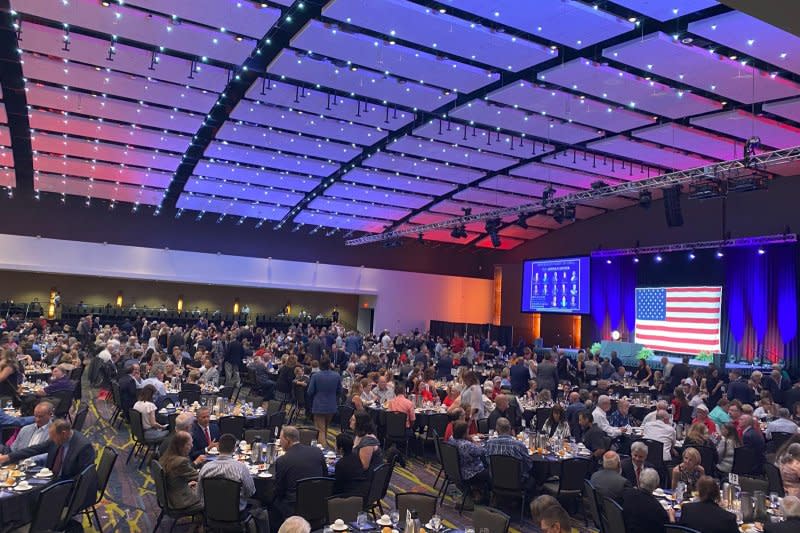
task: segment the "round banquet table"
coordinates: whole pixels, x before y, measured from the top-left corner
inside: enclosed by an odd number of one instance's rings
[[[39,468],[29,468],[27,479],[32,488],[24,492],[19,492],[9,488],[5,488],[0,489],[0,532],[5,533],[11,531],[20,526],[31,522],[39,493],[54,480],[52,478],[48,479],[37,479],[31,476],[40,470]]]

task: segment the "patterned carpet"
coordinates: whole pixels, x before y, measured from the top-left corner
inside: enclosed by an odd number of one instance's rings
[[[104,532],[152,532],[159,511],[152,479],[146,468],[138,470],[138,462],[132,459],[130,464],[124,464],[132,443],[127,429],[124,425],[119,429],[112,428],[107,421],[113,409],[111,404],[102,400],[89,400],[90,409],[84,432],[96,445],[98,452],[105,446],[111,446],[120,453],[109,483],[105,499],[99,509],[99,513]],[[384,504],[393,507],[395,493],[412,491],[436,494],[436,490],[432,487],[437,471],[433,466],[418,459],[409,459],[405,468],[397,466]],[[467,511],[460,517],[456,508],[457,503],[449,495],[438,511],[448,528],[469,526],[471,513]],[[511,532],[530,531],[539,531],[531,524],[529,516],[523,527],[513,522]],[[187,532],[192,530],[191,526],[181,524],[175,528],[175,532]],[[84,531],[97,531],[94,525],[84,519]],[[168,531],[172,521],[165,519],[160,528],[161,531]],[[330,443],[334,443],[336,431],[332,429],[328,436]],[[516,512],[518,505],[512,502],[508,513]],[[87,388],[85,394],[97,394],[94,390]]]

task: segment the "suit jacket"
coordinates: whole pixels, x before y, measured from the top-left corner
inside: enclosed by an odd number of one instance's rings
[[[329,370],[323,370],[311,375],[307,391],[308,396],[312,399],[312,413],[317,414],[333,414],[337,412],[338,406],[338,397],[342,389],[341,382],[341,378],[335,371]]]
[[[782,522],[774,522],[768,521],[764,523],[764,533],[795,533],[800,530],[800,517],[791,517]]]
[[[297,443],[290,447],[283,456],[279,457],[275,464],[275,499],[293,505],[296,501],[296,487],[299,480],[310,477],[319,477],[327,475],[327,466],[322,451],[317,448]]]
[[[670,387],[673,389],[680,384],[682,380],[689,377],[690,370],[688,366],[682,363],[679,363],[674,365],[671,371],[670,378]]]
[[[765,454],[765,440],[761,433],[752,428],[750,428],[742,433],[742,440],[743,446],[750,448],[756,453],[756,469],[752,474],[761,474],[763,471],[763,465],[766,461]]]
[[[737,399],[743,403],[753,403],[753,392],[745,379],[741,379],[732,382],[728,385],[727,396],[730,401]]]
[[[511,386],[513,393],[519,395],[523,394],[528,390],[530,378],[530,372],[528,367],[525,363],[512,365],[509,370]]]
[[[87,466],[94,464],[95,452],[91,443],[79,432],[73,431],[66,454],[63,458],[59,479],[69,479],[74,478]],[[58,447],[51,439],[35,445],[9,454],[9,462],[14,463],[41,454],[47,454],[46,467],[52,470]]]
[[[738,533],[738,529],[735,515],[723,509],[714,502],[694,502],[683,505],[681,512],[680,524],[696,530],[702,533]]]
[[[126,374],[119,378],[118,383],[120,391],[120,396],[122,413],[126,416],[128,411],[133,408],[137,398],[137,384],[131,375]]]
[[[176,509],[184,509],[200,503],[200,497],[197,491],[189,486],[189,481],[198,480],[198,472],[193,466],[189,458],[185,457],[176,463],[171,472],[165,472],[165,476],[167,488],[167,495],[170,505]]]
[[[634,488],[626,488],[623,492],[622,499],[623,503],[626,533],[664,533],[664,525],[669,522],[669,517],[666,511],[653,495],[645,491]]]
[[[625,458],[621,463],[621,473],[624,478],[629,482],[632,487],[638,487],[638,484],[636,480],[635,468],[633,463],[630,458]],[[654,466],[648,462],[645,462],[643,469],[646,468],[654,468]]]
[[[537,372],[537,381],[538,387],[542,390],[546,390],[555,391],[559,380],[558,371],[556,365],[550,361],[544,361],[538,365]]]
[[[632,486],[627,479],[618,473],[610,470],[602,469],[596,472],[592,475],[590,480],[599,495],[610,498],[622,504],[623,490]]]
[[[208,445],[204,430],[195,422],[192,427],[191,433],[193,440],[193,447],[190,453],[191,459],[196,459],[198,456],[206,453],[205,449]],[[220,434],[219,426],[213,422],[209,422],[209,430],[211,435],[212,441],[218,441]]]

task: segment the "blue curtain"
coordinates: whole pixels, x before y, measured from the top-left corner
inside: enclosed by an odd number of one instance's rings
[[[592,335],[592,341],[607,337],[611,330],[618,330],[625,336],[629,336],[632,340],[632,333],[635,320],[635,289],[637,284],[636,273],[636,266],[631,257],[622,256],[612,258],[610,264],[605,258],[593,259],[591,265],[591,311],[593,319],[594,331]]]

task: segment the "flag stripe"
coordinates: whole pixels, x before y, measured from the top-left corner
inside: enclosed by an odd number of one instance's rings
[[[697,317],[692,319],[692,322],[696,324],[702,324],[719,325],[719,318],[701,318]],[[671,323],[686,323],[685,321],[680,319],[677,317],[672,317],[674,318],[667,317],[666,322]]]
[[[637,323],[637,330],[642,332],[646,331],[651,332],[673,332],[678,333],[687,332],[709,334],[718,334],[718,330],[715,328],[708,328],[703,325],[684,324],[680,326],[650,325],[641,323],[647,321],[641,321]]]
[[[706,292],[721,293],[723,287],[667,287],[666,289],[668,293],[693,292]]]
[[[673,303],[714,303],[719,304],[721,300],[721,297],[695,296],[670,296],[669,301]]]
[[[692,341],[693,344],[712,345],[719,344],[718,335],[700,335],[687,333],[680,335],[661,335],[646,333],[637,333],[637,338],[642,340],[657,341]]]

